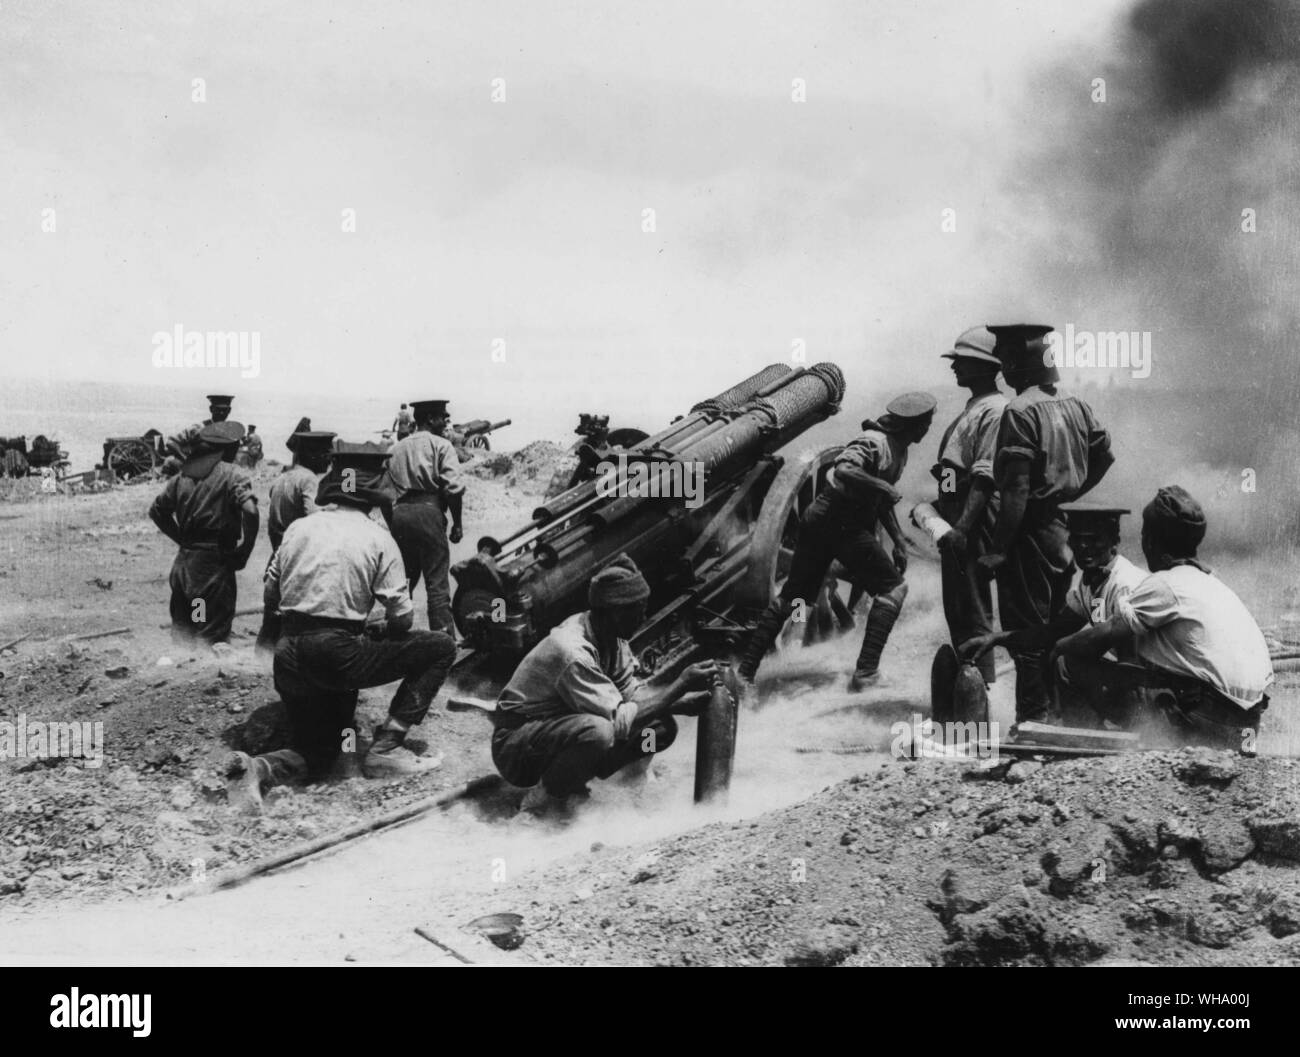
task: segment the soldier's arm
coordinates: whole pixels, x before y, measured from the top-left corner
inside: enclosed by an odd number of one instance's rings
[[[264,581],[264,609],[269,612],[273,612],[279,609],[281,597],[280,582],[281,573],[280,564],[280,559],[283,548],[277,551],[269,563]]]
[[[444,453],[439,471],[443,492],[452,521],[452,533],[454,537],[451,542],[458,542],[462,534],[462,505],[465,486],[459,463],[454,448],[448,445]]]
[[[1001,505],[993,536],[990,554],[1004,555],[1014,538],[1023,520],[1028,501],[1030,488],[1030,459],[1020,456],[1014,456],[1004,460],[1000,487]]]
[[[1116,615],[1104,623],[1091,626],[1086,626],[1056,643],[1054,653],[1065,656],[1071,656],[1079,658],[1100,658],[1112,649],[1122,646],[1132,641],[1135,635],[1129,624],[1122,616]]]
[[[175,477],[170,480],[155,499],[149,510],[149,516],[160,531],[176,544],[180,545],[180,533],[175,521],[175,493],[179,478]]]
[[[1101,481],[1115,461],[1108,432],[1095,424],[1090,434],[1087,472],[1080,495],[1085,494]]]

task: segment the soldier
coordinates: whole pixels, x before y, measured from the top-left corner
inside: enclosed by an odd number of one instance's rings
[[[253,470],[263,458],[263,446],[261,437],[255,434],[256,426],[250,424],[244,440],[243,447],[247,467]]]
[[[907,447],[920,441],[930,428],[936,403],[931,394],[914,391],[892,401],[879,421],[865,420],[862,433],[839,454],[828,478],[828,485],[803,516],[790,569],[779,598],[763,613],[744,648],[738,670],[742,679],[751,683],[764,656],[796,604],[812,605],[834,559],[840,562],[854,581],[874,596],[855,670],[849,681],[849,691],[858,692],[878,683],[880,657],[907,595],[905,539],[892,506],[899,497],[894,487],[907,463]],[[892,556],[886,553],[877,535],[882,524],[894,544]]]
[[[392,534],[400,549],[412,594],[422,575],[426,586],[429,627],[455,636],[450,600],[449,577],[450,555],[448,542],[457,543],[462,537],[462,499],[464,488],[458,460],[451,442],[442,435],[448,426],[447,400],[425,400],[412,403],[417,432],[395,444],[387,471],[397,494],[392,514]],[[446,527],[446,510],[453,520],[449,534]]]
[[[169,456],[164,465],[164,472],[173,474],[190,454],[202,430],[212,424],[226,421],[232,412],[233,396],[225,395],[209,395],[209,417],[168,438],[164,444]]]
[[[991,658],[993,646],[1002,645],[1013,651],[1024,649],[1046,651],[1063,638],[1083,628],[1103,624],[1118,613],[1120,605],[1147,574],[1119,553],[1121,516],[1129,513],[1128,509],[1078,502],[1060,505],[1060,510],[1066,520],[1069,544],[1078,570],[1066,595],[1065,607],[1051,622],[1016,631],[988,632],[967,642],[964,651],[969,658]],[[1068,693],[1061,695],[1069,707],[1069,726],[1096,722],[1090,700],[1076,700],[1081,695]],[[1122,649],[1118,659],[1132,660],[1131,650]]]
[[[1256,622],[1236,594],[1195,557],[1206,532],[1206,519],[1200,506],[1182,487],[1162,487],[1143,511],[1142,548],[1150,573],[1124,597],[1116,597],[1114,611],[1104,623],[1093,623],[1056,643],[1049,669],[1066,684],[1080,687],[1102,715],[1126,727],[1143,726],[1157,719],[1168,725],[1177,740],[1254,752],[1261,716],[1268,706],[1267,691],[1274,677],[1267,644]],[[1111,650],[1120,660],[1106,659]]]
[[[194,451],[162,489],[148,513],[160,530],[180,547],[170,574],[172,634],[174,640],[185,644],[196,638],[212,645],[228,641],[236,606],[236,572],[244,568],[255,543],[260,518],[248,475],[233,463],[244,430],[239,423],[226,421],[207,425],[200,433]]]
[[[319,776],[333,766],[354,728],[358,690],[400,680],[385,723],[377,729],[361,767],[367,778],[420,774],[437,766],[439,761],[418,756],[403,744],[410,727],[423,721],[455,658],[455,643],[440,631],[412,631],[412,607],[397,547],[388,532],[370,517],[371,509],[388,501],[382,467],[389,454],[360,445],[339,445],[314,501],[322,510],[290,523],[268,570],[264,593],[265,608],[282,612],[284,634],[277,645],[273,669],[275,686],[288,711],[291,747],[256,757],[236,752],[227,763],[230,802],[239,810],[259,811],[264,787]],[[386,622],[371,628],[383,637],[366,635],[366,620],[376,602],[385,608]]]
[[[989,550],[977,560],[984,577],[996,576],[1002,629],[1019,631],[1051,622],[1062,610],[1071,577],[1072,559],[1060,506],[1087,494],[1102,478],[1113,462],[1109,435],[1085,401],[1058,393],[1059,374],[1046,336],[1053,328],[1043,325],[1018,324],[988,328],[998,337],[995,352],[1002,364],[1004,377],[1018,393],[1002,412],[994,466],[1000,505]],[[1016,666],[1016,720],[1041,720],[1050,714],[1050,696],[1041,672],[1042,650],[1018,647],[1011,652]]]
[[[398,441],[410,435],[414,429],[412,415],[406,403],[402,403],[392,427]]]
[[[273,558],[289,525],[319,509],[315,504],[319,478],[327,469],[335,433],[322,431],[305,431],[291,436],[290,450],[294,453],[292,465],[284,470],[271,485],[268,503],[268,532]],[[276,611],[264,611],[262,627],[257,640],[257,647],[272,650],[279,636],[280,620]]]
[[[953,647],[959,651],[967,641],[989,634],[993,628],[993,609],[990,584],[977,573],[976,561],[989,544],[998,506],[993,477],[993,464],[1000,420],[1008,399],[996,386],[1001,364],[993,352],[997,339],[985,326],[966,329],[943,357],[950,360],[956,383],[972,394],[959,416],[947,428],[940,443],[938,461],[931,471],[940,488],[934,505],[939,514],[954,527],[939,540],[943,605]],[[994,683],[994,658],[990,651],[979,660],[980,670],[986,684]]]
[[[678,732],[673,714],[695,714],[706,699],[718,669],[711,660],[688,667],[671,686],[651,694],[634,677],[634,658],[627,640],[644,620],[650,588],[632,560],[621,554],[591,579],[588,592],[589,610],[566,619],[528,653],[501,694],[493,717],[492,758],[501,775],[511,784],[530,789],[521,807],[537,815],[566,809],[568,797],[585,795],[589,780],[607,777],[669,748]]]

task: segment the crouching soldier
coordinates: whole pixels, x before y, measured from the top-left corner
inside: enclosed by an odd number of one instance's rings
[[[179,547],[169,578],[171,593],[170,610],[173,640],[182,645],[198,640],[212,646],[228,642],[236,609],[236,572],[244,568],[255,544],[259,523],[258,510],[249,477],[233,463],[244,431],[240,423],[225,421],[206,425],[199,434],[193,450],[151,505],[149,515],[158,528]]]
[[[1056,644],[1049,667],[1058,679],[1085,692],[1105,717],[1125,727],[1145,726],[1154,719],[1168,724],[1176,740],[1253,752],[1273,673],[1267,644],[1260,629],[1238,596],[1195,557],[1207,527],[1201,507],[1182,487],[1162,487],[1143,513],[1142,547],[1151,574],[1116,602],[1116,613],[1104,623],[1079,630]],[[1112,649],[1119,657],[1132,656],[1133,663],[1106,659]]]
[[[1119,612],[1120,605],[1147,575],[1119,552],[1121,519],[1129,510],[1077,501],[1059,506],[1068,530],[1068,541],[1078,570],[1066,596],[1066,607],[1048,623],[1014,631],[990,632],[968,641],[962,651],[970,661],[991,660],[993,647],[1000,644],[1013,653],[1032,649],[1047,659],[1047,651],[1062,639],[1083,628],[1104,624]],[[1097,725],[1097,713],[1091,700],[1058,682],[1054,683],[1061,718],[1070,726]],[[1124,661],[1132,660],[1132,644],[1124,644],[1107,656]]]
[[[445,632],[411,630],[413,611],[399,549],[385,528],[370,517],[371,508],[389,503],[383,468],[388,452],[340,444],[315,497],[321,511],[290,523],[267,572],[264,601],[268,611],[280,610],[283,625],[273,664],[275,686],[288,712],[291,747],[255,757],[236,752],[227,763],[230,803],[239,810],[258,811],[263,790],[270,785],[320,776],[334,764],[354,726],[358,690],[402,680],[390,703],[388,719],[377,731],[361,766],[366,778],[412,775],[438,766],[435,761],[416,755],[403,745],[408,728],[422,722],[454,659],[455,645]],[[367,617],[377,602],[387,614],[380,638],[365,633]]]
[[[567,797],[586,794],[589,780],[606,778],[669,747],[678,733],[673,714],[694,714],[704,702],[718,668],[712,661],[693,664],[670,686],[655,693],[637,683],[629,638],[644,619],[650,588],[631,559],[622,554],[593,577],[588,592],[590,610],[568,617],[530,651],[498,698],[491,748],[493,761],[501,775],[512,785],[528,788],[522,808],[535,814],[564,809]]]

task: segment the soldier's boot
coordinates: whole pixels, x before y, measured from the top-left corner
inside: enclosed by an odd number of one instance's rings
[[[362,762],[362,772],[366,778],[404,777],[428,772],[440,766],[443,758],[420,756],[405,746],[406,730],[389,721],[375,730],[374,739]]]
[[[784,627],[786,619],[786,608],[779,600],[772,603],[760,616],[753,631],[747,640],[741,653],[736,671],[742,681],[746,683],[752,683],[764,656]]]
[[[224,770],[227,787],[227,802],[235,813],[253,815],[260,814],[263,806],[262,785],[272,783],[271,768],[267,762],[259,757],[253,757],[244,752],[235,752],[227,759]]]
[[[891,591],[875,598],[868,614],[862,645],[853,674],[850,678],[848,688],[850,692],[859,692],[877,684],[880,680],[879,666],[881,655],[899,615],[908,590],[907,585],[903,583]]]

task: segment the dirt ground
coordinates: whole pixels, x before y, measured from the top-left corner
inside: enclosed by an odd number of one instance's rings
[[[735,782],[726,807],[692,806],[693,729],[656,763],[657,780],[643,788],[602,782],[575,822],[558,829],[510,817],[507,799],[487,794],[229,891],[207,893],[207,882],[278,852],[492,774],[483,719],[443,711],[444,694],[414,737],[445,760],[431,775],[388,783],[366,782],[346,763],[335,781],[273,794],[261,819],[232,816],[216,768],[232,747],[262,750],[284,735],[267,661],[252,652],[259,616],[239,617],[231,654],[221,660],[177,654],[164,627],[171,546],[145,517],[154,485],[67,496],[9,487],[0,496],[0,644],[26,636],[0,653],[0,720],[102,722],[103,760],[0,761],[0,960],[7,962],[434,962],[726,964],[1080,964],[1119,960],[1151,963],[1296,964],[1300,957],[1300,769],[1293,760],[1178,752],[1015,766],[893,759],[891,726],[925,712],[930,657],[941,633],[936,565],[915,559],[908,608],[889,648],[887,685],[861,698],[842,689],[856,643],[844,640],[774,658],[742,718]],[[471,483],[459,559],[480,535],[506,531],[535,503],[560,449],[533,444]],[[1228,562],[1222,572],[1270,627],[1283,618],[1287,577]],[[1259,749],[1274,756],[1298,754],[1295,676],[1281,676]],[[499,911],[523,915],[524,945],[508,954],[475,937],[466,922]],[[240,609],[257,607],[268,548],[264,536],[239,581]],[[382,688],[362,694],[361,731],[384,717],[389,693]],[[994,718],[1010,726],[1009,686],[994,687]],[[262,497],[278,469],[264,466],[255,477]],[[73,642],[72,636],[125,629],[127,633]]]

